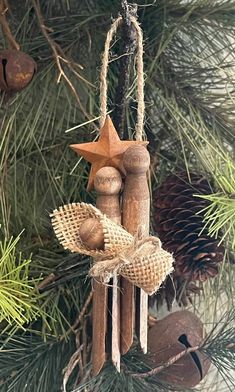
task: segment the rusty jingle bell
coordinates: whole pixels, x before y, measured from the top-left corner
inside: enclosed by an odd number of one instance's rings
[[[175,312],[156,322],[153,327],[150,327],[148,341],[148,352],[150,355],[150,365],[154,368],[167,362],[172,357],[178,354],[187,348],[196,346],[200,344],[204,338],[203,333],[203,325],[201,321],[196,315],[189,311],[184,310]],[[205,355],[198,351],[196,351],[186,355],[173,364],[168,367],[158,374],[159,379],[167,383],[180,388],[191,388],[197,385],[207,375],[210,365],[210,360]]]
[[[32,80],[37,68],[35,61],[31,57],[25,53],[17,50],[10,49],[6,49],[0,52],[0,89],[6,91],[19,91],[26,87]]]

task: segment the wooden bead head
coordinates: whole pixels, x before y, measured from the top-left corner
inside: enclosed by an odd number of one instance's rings
[[[121,175],[117,169],[113,167],[109,166],[105,167],[104,167],[97,171],[94,182],[94,185],[95,189],[99,194],[104,195],[115,195],[119,193],[122,185],[122,180]]]
[[[82,242],[86,247],[93,250],[97,249],[102,250],[100,249],[104,249],[104,237],[102,225],[96,218],[88,218],[88,219],[84,221],[80,227],[79,231],[79,235]]]
[[[148,170],[150,163],[150,158],[149,154],[147,150],[144,146],[138,145],[137,145],[127,149],[123,157],[123,165],[125,169],[128,173],[133,173],[135,174],[144,173]]]

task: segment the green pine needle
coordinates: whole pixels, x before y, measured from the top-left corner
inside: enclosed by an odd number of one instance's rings
[[[234,391],[235,385],[234,375],[235,369],[235,327],[234,329],[235,321],[235,312],[233,308],[231,311],[227,312],[222,316],[220,320],[211,331],[206,339],[202,348],[206,355],[210,358],[212,362],[217,368],[224,380],[227,386],[229,391]]]
[[[5,322],[3,325],[7,324],[6,328],[9,329],[9,327],[14,329],[17,327],[23,328],[24,324],[32,322],[44,314],[43,313],[38,305],[38,301],[41,295],[37,292],[35,284],[36,282],[29,277],[29,271],[31,259],[24,259],[21,253],[17,253],[16,248],[21,236],[14,238],[16,239],[11,238],[8,240],[6,239],[0,242],[0,322]]]
[[[28,334],[11,338],[1,333],[0,342],[0,392],[59,392],[62,384],[63,376],[63,372],[69,361],[69,360],[75,349],[75,343],[73,338],[67,343],[64,341],[58,341],[50,337],[47,342],[42,341],[40,337]],[[78,375],[74,371],[74,378]]]
[[[209,160],[212,167],[214,162],[214,169],[212,172],[217,190],[219,192],[207,195],[194,195],[196,196],[205,199],[209,201],[209,205],[201,211],[199,213],[204,215],[205,228],[208,230],[208,234],[216,238],[220,238],[220,243],[227,242],[231,249],[235,251],[235,166],[229,156],[225,154],[221,157],[224,159],[217,159],[217,165],[212,153]]]
[[[220,238],[220,243],[225,242],[227,239],[230,244],[232,250],[235,250],[235,199],[229,197],[222,194],[213,194],[209,195],[199,195],[197,196],[209,201],[211,204],[199,213],[204,213],[204,220],[205,224],[204,228],[207,228],[209,235],[216,238]]]

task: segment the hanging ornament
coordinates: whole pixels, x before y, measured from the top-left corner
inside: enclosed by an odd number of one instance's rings
[[[133,235],[135,245],[128,254],[123,254],[120,248],[120,255],[116,255],[116,260],[123,261],[123,256],[128,262],[121,272],[118,267],[108,276],[113,276],[109,291],[106,285],[102,285],[100,270],[93,282],[93,297],[92,366],[93,374],[97,375],[103,366],[108,352],[116,369],[120,372],[120,356],[129,350],[133,342],[135,331],[143,352],[147,353],[148,307],[148,297],[146,293],[152,292],[157,286],[151,282],[159,276],[163,279],[163,270],[159,267],[154,273],[150,266],[156,264],[150,253],[145,255],[148,259],[139,259],[139,263],[134,263],[133,253],[137,256],[139,249],[136,245],[139,239],[137,234],[141,226],[142,240],[148,238],[149,224],[150,198],[146,173],[149,166],[149,155],[145,147],[148,143],[143,140],[144,116],[145,107],[144,100],[143,44],[142,31],[135,17],[130,14],[127,18],[135,31],[137,39],[136,61],[137,69],[137,119],[135,141],[121,141],[110,119],[107,115],[107,76],[109,61],[110,44],[118,28],[125,20],[120,16],[113,22],[107,35],[102,61],[100,77],[100,137],[98,142],[88,143],[70,146],[92,164],[87,189],[90,190],[94,187],[97,194],[97,206],[105,214],[117,223],[122,223],[126,230]],[[125,178],[124,193],[120,199],[120,186],[116,186],[117,174]],[[160,243],[153,245],[154,241],[149,239],[149,244],[152,252],[154,247],[158,249],[158,255],[162,253]],[[147,271],[149,266],[149,278],[143,275],[143,268]],[[172,269],[172,256],[168,253],[170,269]],[[117,172],[110,176],[110,167]],[[141,247],[143,251],[146,244],[144,242]],[[118,273],[123,277],[119,280]],[[102,248],[102,241],[98,246]],[[148,278],[148,282],[144,281],[144,278]],[[130,264],[129,255],[132,260]]]
[[[18,50],[6,49],[0,52],[0,89],[8,92],[11,91],[19,91],[26,87],[32,80],[37,68],[34,60],[30,56],[25,53]]]
[[[104,364],[108,353],[116,369],[120,371],[120,356],[129,350],[133,342],[135,333],[143,352],[147,353],[148,311],[148,296],[157,290],[168,274],[173,271],[173,257],[170,253],[162,249],[161,243],[157,237],[149,236],[150,197],[147,176],[150,160],[149,154],[146,148],[148,142],[143,140],[144,116],[145,107],[144,100],[143,43],[142,31],[135,17],[130,16],[130,20],[136,31],[137,37],[137,119],[135,140],[124,141],[120,139],[107,112],[107,72],[109,61],[109,50],[111,41],[118,27],[123,22],[122,17],[118,17],[113,23],[107,36],[101,69],[100,100],[100,129],[98,141],[69,146],[91,163],[91,170],[88,183],[88,191],[94,187],[97,196],[96,203],[97,209],[91,205],[82,203],[75,203],[63,206],[53,212],[52,217],[52,224],[58,239],[65,249],[75,252],[86,254],[94,258],[94,264],[88,274],[94,278],[92,282],[93,291],[92,328],[92,370],[94,376],[98,375]],[[122,177],[124,181],[123,193],[121,198]]]
[[[197,316],[191,312],[187,311],[177,311],[158,321],[150,328],[148,338],[148,351],[150,355],[149,364],[154,368],[167,363],[170,358],[175,356],[190,347],[196,347],[202,343],[204,336],[203,324]],[[210,366],[210,360],[204,354],[197,350],[184,356],[158,374],[159,379],[176,387],[181,388],[191,388],[197,385],[205,377],[209,370]]]
[[[204,281],[218,274],[219,264],[223,260],[224,250],[222,246],[218,246],[219,241],[208,236],[206,231],[204,230],[203,217],[201,210],[207,206],[207,201],[194,196],[194,194],[210,194],[211,190],[207,181],[203,176],[195,174],[190,174],[191,180],[191,184],[188,183],[187,173],[183,172],[178,175],[172,175],[167,178],[153,196],[154,212],[153,224],[154,228],[162,242],[165,249],[173,253],[175,260],[175,274],[188,280],[195,280]]]

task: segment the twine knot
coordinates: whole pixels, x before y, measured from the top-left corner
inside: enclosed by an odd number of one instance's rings
[[[126,268],[140,258],[144,258],[146,255],[150,256],[161,249],[161,242],[159,238],[152,236],[147,237],[144,239],[142,238],[141,229],[139,228],[136,235],[133,237],[133,241],[130,245],[123,249],[116,250],[112,258],[101,258],[98,256],[94,259],[95,263],[93,267],[89,270],[89,276],[99,278],[103,283],[107,283],[113,276],[116,273],[122,274],[122,270]]]

